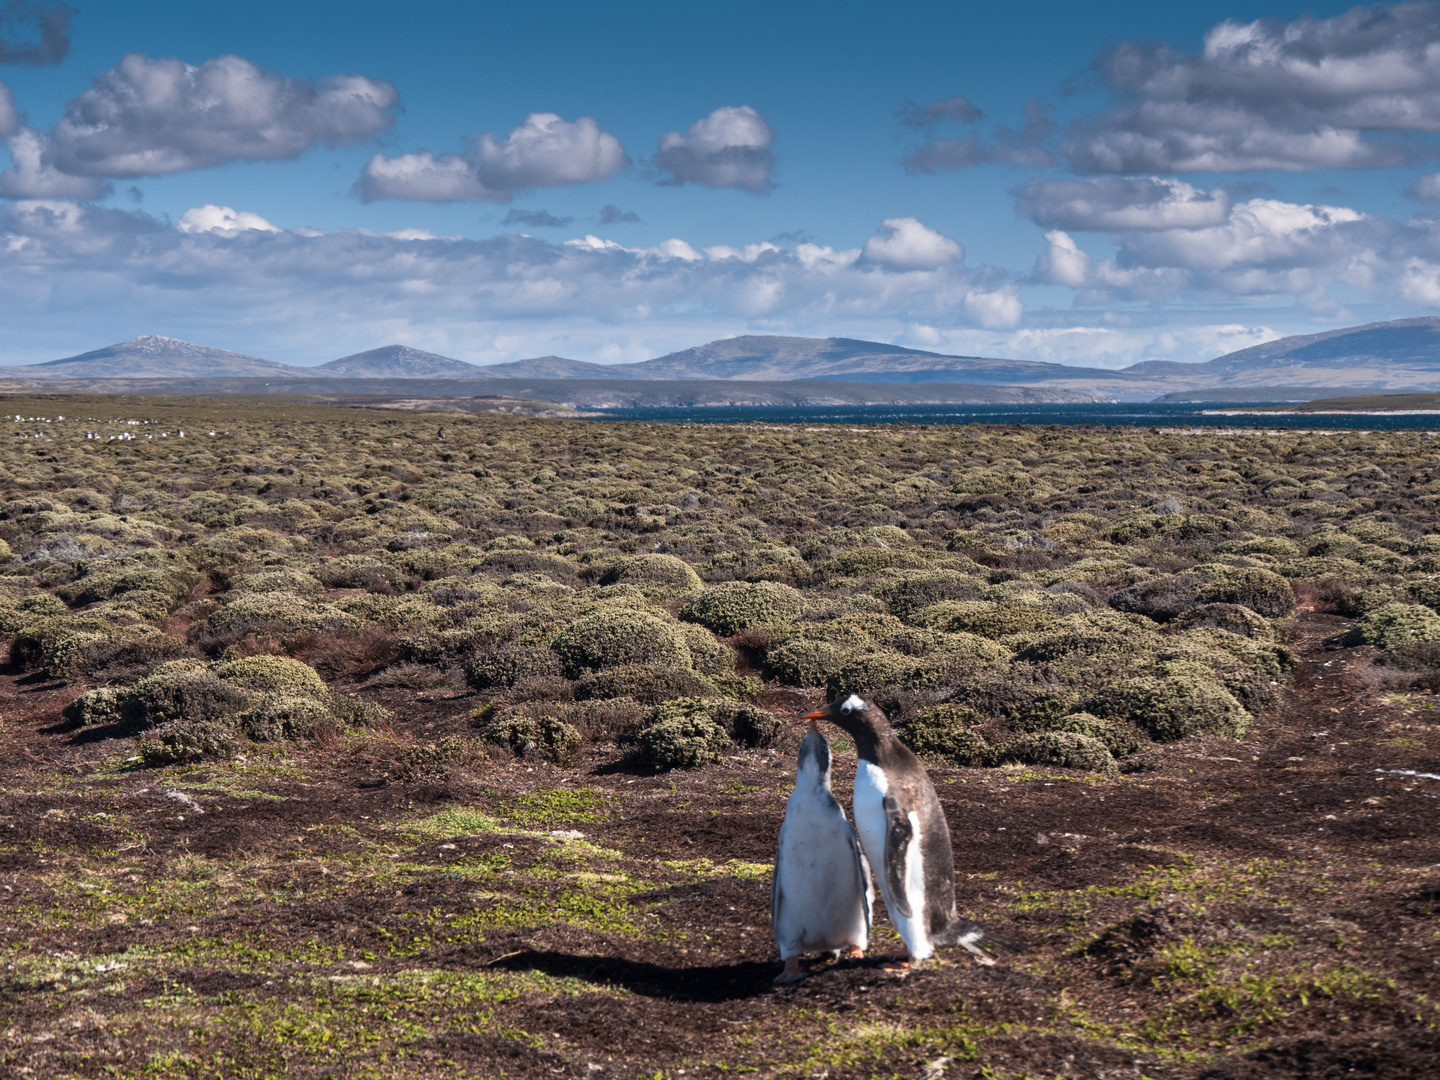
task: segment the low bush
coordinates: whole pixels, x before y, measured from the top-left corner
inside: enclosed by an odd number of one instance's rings
[[[324,697],[328,692],[325,683],[314,669],[299,661],[279,656],[261,654],[227,662],[215,669],[215,674],[224,681],[248,690]]]
[[[1085,710],[1100,717],[1129,721],[1157,741],[1168,742],[1194,735],[1220,735],[1235,738],[1243,737],[1250,728],[1251,716],[1230,692],[1212,682],[1192,676],[1143,676],[1126,680],[1100,691],[1085,703]]]
[[[78,726],[95,726],[119,722],[125,691],[111,687],[103,687],[83,692],[62,710],[62,716],[71,723]]]
[[[310,602],[285,591],[264,593],[241,593],[208,617],[208,629],[217,637],[233,641],[250,635],[274,637],[283,641],[291,641],[305,636],[334,635],[360,633],[361,620],[328,604]]]
[[[692,659],[683,635],[674,624],[656,616],[622,610],[595,613],[573,621],[556,636],[552,646],[568,676],[575,678],[588,672],[614,667],[639,664],[681,668],[691,668]]]
[[[161,665],[155,672],[138,682],[123,698],[120,713],[121,722],[133,730],[146,730],[174,720],[231,722],[251,704],[251,694],[222,680],[204,666],[190,661],[177,661]]]
[[[656,769],[693,768],[718,762],[734,747],[729,732],[711,716],[711,702],[692,698],[673,701],[653,709],[639,728],[637,739],[641,753]]]
[[[972,708],[956,705],[939,705],[925,710],[915,719],[898,731],[899,739],[921,758],[935,763],[965,767],[994,765],[994,750],[976,729],[983,719]]]
[[[1226,603],[1243,605],[1263,616],[1274,618],[1289,616],[1295,609],[1295,596],[1290,583],[1278,573],[1257,567],[1233,567],[1207,563],[1188,572],[1203,580],[1195,595],[1199,603]]]
[[[1345,641],[1350,645],[1370,644],[1388,650],[1401,646],[1440,642],[1440,614],[1426,605],[1392,603],[1383,605],[1361,617],[1347,634]]]
[[[506,689],[523,680],[560,676],[563,670],[561,661],[554,651],[542,646],[527,646],[507,644],[492,647],[475,652],[465,661],[464,670],[467,683],[476,690]]]
[[[804,597],[797,589],[775,582],[728,582],[710,588],[680,609],[680,619],[704,626],[719,637],[729,637],[748,629],[781,626],[794,620],[804,608]]]
[[[805,641],[791,641],[765,652],[765,677],[796,687],[821,687],[850,660],[852,649],[826,641]]]
[[[328,702],[303,694],[279,692],[258,694],[240,718],[241,729],[252,739],[262,742],[276,742],[309,737],[334,720]]]
[[[1201,583],[1192,577],[1181,575],[1172,575],[1132,585],[1112,593],[1108,599],[1108,605],[1118,611],[1142,615],[1158,622],[1167,622],[1195,605]]]
[[[313,575],[302,571],[290,569],[278,569],[248,574],[239,578],[232,586],[234,591],[255,593],[282,592],[310,599],[320,596],[326,587]]]
[[[607,570],[600,580],[601,585],[631,584],[648,593],[663,596],[679,596],[702,591],[704,583],[694,569],[682,559],[668,554],[644,554],[620,559]]]
[[[137,751],[145,763],[153,765],[169,765],[209,759],[226,759],[234,757],[245,743],[240,731],[229,722],[215,719],[203,720],[176,719],[167,722],[150,730],[138,740]]]
[[[1000,755],[1000,760],[1026,764],[1050,766],[1113,774],[1119,771],[1114,757],[1104,743],[1088,735],[1063,731],[1044,731],[1022,735],[1007,744]]]
[[[559,707],[532,703],[520,706],[490,726],[484,735],[488,741],[508,748],[519,757],[533,757],[556,765],[567,766],[578,760],[582,745],[582,735],[575,727],[561,718],[567,714]]]
[[[678,627],[690,652],[694,669],[701,674],[709,676],[726,676],[734,673],[736,656],[732,648],[719,640],[706,628],[695,623],[681,622]]]

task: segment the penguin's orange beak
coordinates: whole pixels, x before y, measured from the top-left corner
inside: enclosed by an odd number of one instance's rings
[[[802,719],[806,719],[812,721],[812,727],[815,726],[813,722],[819,719],[827,719],[830,714],[826,709],[820,709],[802,715]]]
[[[818,728],[815,719],[811,719],[809,725],[812,733],[818,734]]]

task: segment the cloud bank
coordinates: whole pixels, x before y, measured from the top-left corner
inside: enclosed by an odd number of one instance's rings
[[[392,158],[377,153],[368,161],[354,191],[365,203],[384,199],[437,202],[467,201],[508,202],[519,191],[535,188],[564,186],[606,180],[630,164],[620,140],[587,116],[570,123],[553,113],[532,113],[503,140],[496,140],[493,133],[482,134],[464,153],[435,155],[425,151]]]
[[[771,149],[774,133],[763,116],[751,106],[727,106],[718,108],[694,123],[683,133],[671,132],[662,137],[652,165],[660,175],[662,184],[681,185],[690,183],[713,188],[732,188],[762,195],[775,187],[772,176],[776,160]]]
[[[267,71],[238,56],[221,56],[194,67],[177,59],[153,59],[133,53],[94,80],[92,87],[67,104],[63,117],[51,131],[46,163],[70,175],[113,178],[162,176],[240,161],[292,160],[316,144],[346,145],[360,142],[393,125],[399,96],[392,84],[355,75],[331,75],[317,84]]]

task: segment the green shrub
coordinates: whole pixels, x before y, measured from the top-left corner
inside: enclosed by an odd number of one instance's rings
[[[501,746],[507,747],[518,756],[533,757],[561,766],[568,766],[578,760],[582,744],[582,734],[572,725],[560,718],[565,714],[555,706],[527,704],[519,707],[490,727],[486,733],[487,740]]]
[[[125,692],[110,686],[85,691],[62,710],[62,716],[71,723],[78,726],[92,726],[112,724],[119,721]]]
[[[200,576],[188,568],[159,569],[153,566],[125,562],[92,564],[86,574],[77,581],[60,586],[55,592],[73,607],[104,601],[131,591],[143,590],[165,597],[167,607],[184,597]]]
[[[235,591],[257,593],[282,592],[312,599],[321,595],[325,587],[317,577],[303,571],[288,569],[280,569],[248,574],[241,577],[231,586]]]
[[[763,668],[765,676],[788,685],[803,687],[825,686],[829,678],[846,665],[854,650],[827,642],[801,639],[790,641],[766,652]]]
[[[1291,585],[1280,574],[1256,567],[1232,567],[1208,563],[1189,572],[1202,579],[1204,583],[1197,589],[1196,598],[1200,603],[1227,603],[1243,605],[1263,616],[1274,618],[1287,616],[1295,610],[1295,598]]]
[[[681,619],[702,625],[720,637],[729,637],[748,629],[779,626],[795,620],[804,608],[804,596],[794,588],[775,582],[727,582],[709,589],[683,607],[680,612]]]
[[[224,663],[215,670],[215,674],[223,680],[248,690],[324,697],[328,692],[325,683],[314,669],[299,661],[279,656],[261,654],[243,658]]]
[[[783,723],[770,712],[751,703],[724,699],[710,702],[710,719],[719,725],[735,743],[748,748],[761,748],[773,746],[779,741],[784,729]]]
[[[187,661],[176,661],[162,665],[135,685],[125,696],[121,706],[121,722],[133,730],[145,730],[173,720],[229,722],[246,710],[253,697],[243,690],[223,681],[202,665]]]
[[[573,678],[594,670],[637,664],[684,668],[691,668],[692,659],[684,637],[674,624],[656,616],[622,610],[593,613],[573,621],[557,635],[552,645],[567,675]]]
[[[1062,731],[1044,731],[1022,735],[1007,744],[1000,755],[1002,760],[1027,764],[1076,769],[1111,774],[1118,773],[1118,766],[1109,749],[1099,740],[1084,734]]]
[[[923,759],[939,763],[965,767],[986,766],[994,763],[994,751],[979,732],[973,730],[982,720],[978,713],[968,707],[956,705],[938,705],[925,710],[914,720],[899,730],[898,736],[902,742]]]
[[[1086,712],[1075,712],[1054,718],[1044,727],[1046,731],[1078,734],[1095,740],[1103,745],[1115,759],[1119,759],[1135,752],[1150,740],[1131,723],[1113,718],[1102,718]]]
[[[137,751],[146,764],[157,765],[177,764],[208,759],[224,759],[233,757],[243,746],[242,734],[229,722],[215,719],[205,720],[178,719],[169,721],[149,731],[138,740]]]
[[[919,625],[953,633],[968,633],[992,639],[1014,634],[1041,631],[1056,624],[1056,616],[1038,607],[1013,603],[992,603],[980,601],[947,601],[930,606],[917,613],[914,620]]]
[[[124,681],[139,677],[162,663],[182,658],[189,651],[184,643],[148,625],[119,626],[110,632],[62,631],[47,636],[41,650],[40,664],[50,677],[67,680],[84,679],[94,682]]]
[[[542,646],[524,646],[507,644],[492,647],[475,652],[465,662],[464,669],[467,682],[473,689],[484,690],[513,687],[519,680],[559,675],[563,672],[560,660],[553,650]]]
[[[277,692],[261,694],[251,704],[240,720],[242,730],[252,739],[263,742],[273,742],[311,737],[322,725],[333,719],[327,702],[305,694]]]
[[[718,690],[711,680],[687,669],[639,665],[627,665],[582,675],[575,685],[575,695],[578,700],[592,699],[630,698],[643,704],[656,705],[677,698],[714,697]]]
[[[926,569],[929,565],[925,557],[915,552],[874,547],[847,550],[819,566],[816,571],[825,579],[858,578],[871,576],[888,569]]]
[[[903,619],[922,609],[943,601],[973,600],[978,598],[983,581],[975,576],[952,570],[930,570],[926,571],[903,571],[875,586],[871,592],[889,606],[892,613]]]
[[[272,636],[285,641],[311,635],[338,635],[359,633],[362,624],[359,619],[328,604],[309,602],[291,593],[242,593],[209,616],[208,625],[211,633],[235,639],[249,635]]]
[[[717,640],[709,630],[695,623],[681,622],[678,627],[690,652],[694,669],[701,674],[714,677],[733,674],[735,666],[735,652],[726,644]]]
[[[1269,621],[1249,608],[1238,604],[1222,603],[1207,603],[1192,608],[1182,613],[1171,622],[1170,629],[1180,631],[1210,628],[1223,630],[1233,634],[1262,641],[1273,641],[1275,636]]]
[[[1116,591],[1108,599],[1109,606],[1118,611],[1141,615],[1159,622],[1167,622],[1196,604],[1200,582],[1190,576],[1171,575],[1138,583]]]
[[[696,571],[682,559],[668,554],[647,554],[619,559],[599,580],[602,585],[631,584],[646,592],[664,596],[679,596],[701,591],[704,585]]]
[[[711,715],[711,703],[701,699],[679,699],[654,708],[642,723],[637,735],[641,753],[652,765],[661,770],[698,767],[718,762],[733,746],[730,734]]]
[[[1243,737],[1250,728],[1251,716],[1224,687],[1201,678],[1184,676],[1143,676],[1126,680],[1101,691],[1086,702],[1085,710],[1098,716],[1130,721],[1157,741],[1172,741],[1194,735],[1221,735],[1236,738]]]
[[[328,588],[355,588],[378,593],[392,593],[398,590],[403,582],[403,576],[399,569],[372,557],[356,555],[349,555],[322,561],[317,570],[318,579]]]
[[[383,706],[357,698],[334,694],[327,699],[331,717],[338,726],[345,730],[373,730],[388,724],[393,718],[393,714]]]
[[[1394,603],[1384,605],[1362,616],[1346,635],[1346,643],[1350,645],[1371,644],[1390,651],[1398,646],[1440,642],[1440,615],[1429,606]]]
[[[396,779],[411,781],[442,772],[450,767],[465,767],[473,764],[482,758],[484,752],[478,740],[458,735],[444,737],[439,741],[419,744],[406,748],[397,759],[392,774]]]

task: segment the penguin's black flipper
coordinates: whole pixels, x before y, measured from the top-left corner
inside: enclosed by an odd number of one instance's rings
[[[905,918],[913,918],[913,910],[910,904],[907,889],[907,858],[910,845],[914,836],[914,829],[907,815],[902,812],[896,799],[892,796],[885,796],[882,804],[887,822],[884,849],[885,865],[883,869],[888,887],[887,905],[893,897],[894,906],[899,915]]]

